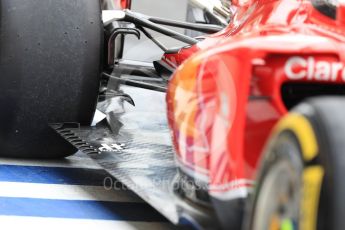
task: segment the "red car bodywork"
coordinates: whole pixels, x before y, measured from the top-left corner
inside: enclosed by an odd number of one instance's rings
[[[285,0],[255,0],[249,5],[239,8],[232,23],[224,31],[206,38],[194,46],[181,49],[177,55],[165,55],[164,59],[171,65],[179,66],[170,82],[167,98],[169,123],[172,130],[177,157],[181,170],[195,179],[208,183],[211,196],[224,200],[228,200],[247,197],[248,191],[252,188],[258,161],[272,129],[276,123],[290,108],[284,97],[283,88],[291,84],[304,84],[325,87],[332,85],[341,85],[345,83],[344,57],[345,51],[345,28],[343,24],[324,15],[312,6],[311,1]]]

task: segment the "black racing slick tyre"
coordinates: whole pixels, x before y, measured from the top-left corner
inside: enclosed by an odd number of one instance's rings
[[[257,186],[248,208],[245,223],[245,230],[284,229],[291,230],[295,229],[306,230],[332,230],[343,229],[345,225],[345,182],[344,178],[345,172],[345,98],[339,97],[325,97],[312,99],[301,104],[279,122],[267,147],[258,175]]]
[[[0,117],[0,156],[11,157],[36,158],[55,158],[68,156],[77,151],[74,147],[66,142],[51,128],[49,124],[67,122],[83,124],[91,124],[97,101],[100,80],[103,33],[100,4],[98,0],[0,0],[0,104],[1,108]]]

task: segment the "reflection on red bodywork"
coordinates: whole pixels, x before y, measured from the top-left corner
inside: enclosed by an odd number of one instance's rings
[[[174,143],[181,169],[195,178],[208,182],[210,194],[227,200],[246,196],[246,189],[252,186],[258,163],[272,128],[281,117],[288,112],[289,108],[282,99],[282,88],[285,83],[331,85],[345,85],[345,79],[345,27],[341,27],[333,20],[323,15],[311,6],[310,1],[288,0],[275,1],[265,0],[256,0],[246,9],[240,9],[232,24],[223,31],[209,37],[192,47],[186,47],[175,54],[165,55],[165,59],[179,67],[171,80],[167,95],[169,123],[173,133]]]
[[[130,9],[131,7],[131,0],[120,0],[120,4],[122,9]]]

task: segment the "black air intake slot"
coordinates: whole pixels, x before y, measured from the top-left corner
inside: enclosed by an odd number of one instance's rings
[[[310,97],[331,95],[345,95],[345,85],[336,84],[310,83],[292,83],[291,82],[283,84],[281,91],[282,99],[284,104],[288,110],[295,106],[305,99]]]

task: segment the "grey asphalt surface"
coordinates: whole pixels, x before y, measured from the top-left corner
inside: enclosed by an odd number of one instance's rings
[[[133,0],[132,5],[132,10],[138,12],[148,15],[165,18],[185,21],[187,13],[187,0]],[[125,47],[124,58],[126,59],[142,61],[150,61],[159,60],[163,52],[153,43],[149,40],[143,35],[141,40],[139,41],[135,38],[129,36],[126,38]],[[157,33],[153,33],[154,37],[156,38],[168,47],[174,47],[183,45],[184,44],[173,39],[161,35]],[[182,29],[172,28],[179,32],[183,33],[185,31]]]

